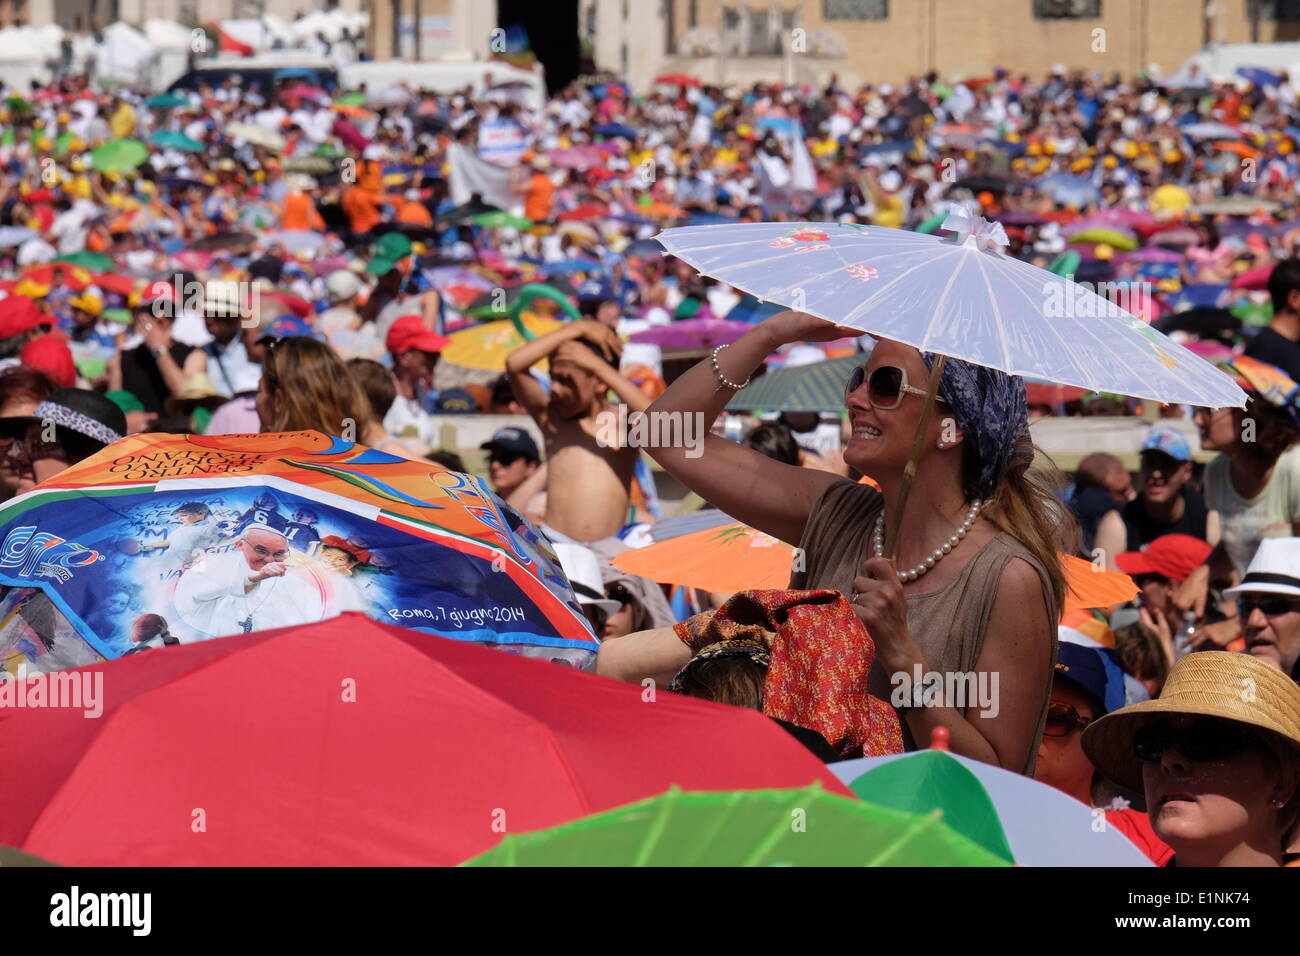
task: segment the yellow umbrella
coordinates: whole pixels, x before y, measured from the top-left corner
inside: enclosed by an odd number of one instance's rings
[[[451,342],[441,353],[444,361],[471,368],[496,371],[503,370],[509,353],[525,344],[525,339],[520,334],[512,320],[506,319],[486,323],[457,331],[449,335]],[[544,317],[532,312],[524,312],[521,317],[522,324],[535,337],[542,336],[559,328],[565,323]]]
[[[1192,205],[1192,198],[1185,188],[1172,184],[1164,184],[1154,190],[1149,200],[1149,204],[1152,209],[1157,211],[1161,210],[1174,213],[1179,213],[1183,212]]]

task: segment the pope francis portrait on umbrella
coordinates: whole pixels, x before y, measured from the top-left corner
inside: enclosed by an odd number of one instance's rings
[[[235,550],[220,554],[210,554],[183,574],[175,592],[175,607],[182,619],[198,631],[210,636],[263,630],[318,620],[323,616],[324,599],[319,585],[298,576],[299,572],[289,567],[290,549],[283,533],[266,524],[249,523],[236,542]]]

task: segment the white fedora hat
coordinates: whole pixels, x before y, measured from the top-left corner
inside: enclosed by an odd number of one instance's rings
[[[1226,596],[1231,597],[1250,592],[1272,593],[1300,597],[1300,537],[1274,537],[1262,539],[1240,585],[1226,590]]]
[[[584,605],[596,605],[608,615],[618,612],[622,606],[620,602],[606,598],[599,560],[591,549],[577,544],[555,543],[555,551],[580,603]]]

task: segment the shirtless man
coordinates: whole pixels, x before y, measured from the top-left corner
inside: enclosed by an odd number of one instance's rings
[[[631,447],[610,447],[596,438],[609,430],[602,430],[602,413],[613,415],[617,409],[605,397],[610,388],[628,407],[628,413],[645,411],[651,400],[613,366],[622,347],[615,331],[591,319],[570,323],[513,351],[506,362],[513,393],[540,427],[545,440],[547,463],[547,531],[583,544],[612,537],[627,523],[630,487],[639,450]],[[528,370],[543,358],[550,358],[551,392],[549,396]]]

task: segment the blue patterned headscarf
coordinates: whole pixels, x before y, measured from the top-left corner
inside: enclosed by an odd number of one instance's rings
[[[1017,442],[1027,430],[1028,417],[1026,393],[1022,378],[993,369],[949,357],[945,363],[939,391],[950,407],[966,442],[973,443],[980,467],[976,492],[984,499],[992,497],[1015,451]],[[925,363],[931,367],[937,356],[924,352]]]

